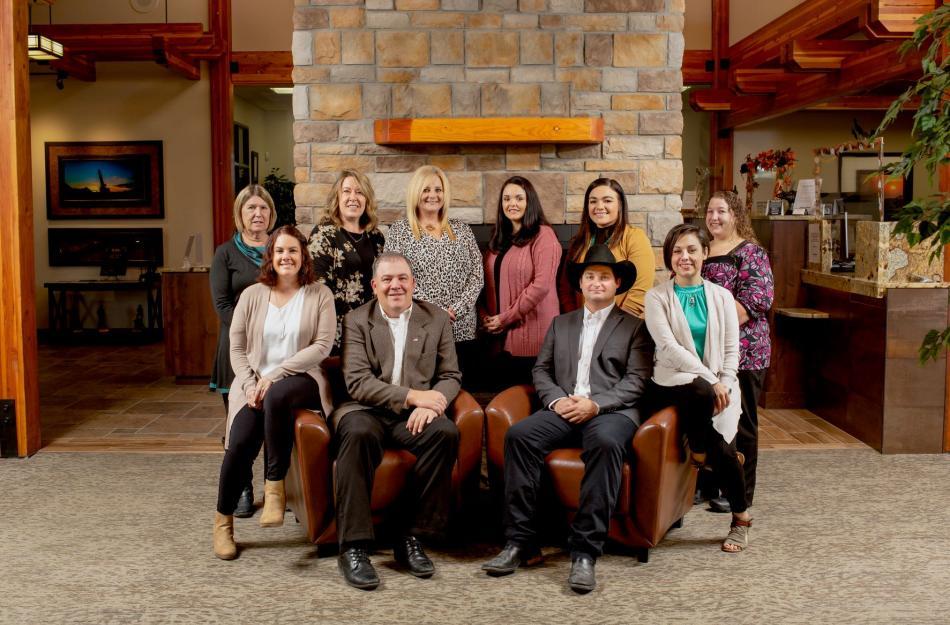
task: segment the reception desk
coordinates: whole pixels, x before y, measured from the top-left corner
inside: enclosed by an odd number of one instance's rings
[[[808,409],[883,453],[939,453],[943,451],[946,390],[946,357],[920,365],[917,351],[928,331],[945,327],[948,322],[948,285],[944,283],[878,283],[835,274],[803,270],[801,276],[807,308],[825,313],[827,317],[804,320],[778,315],[775,332],[800,344],[802,353],[800,361]],[[780,360],[772,364],[781,368],[785,364]]]

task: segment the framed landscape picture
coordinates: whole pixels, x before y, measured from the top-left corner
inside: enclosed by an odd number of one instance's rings
[[[48,219],[141,218],[160,218],[164,217],[163,194],[163,157],[161,141],[131,141],[127,142],[49,142],[45,143],[46,169],[47,215]]]

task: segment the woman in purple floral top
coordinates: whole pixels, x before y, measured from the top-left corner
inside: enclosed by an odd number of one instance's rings
[[[771,346],[767,313],[772,305],[774,294],[774,282],[767,253],[757,242],[746,207],[737,194],[730,192],[715,192],[709,201],[704,219],[711,239],[710,253],[702,269],[703,277],[730,290],[735,298],[740,325],[739,368],[738,374],[742,407],[736,443],[738,448],[745,456],[746,497],[748,506],[752,505],[756,477],[758,426],[757,404],[770,361]]]

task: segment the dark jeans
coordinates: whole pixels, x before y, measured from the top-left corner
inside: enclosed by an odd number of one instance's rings
[[[269,389],[264,398],[262,409],[255,409],[246,405],[236,414],[231,426],[227,449],[221,467],[217,508],[219,513],[227,515],[233,514],[242,490],[251,482],[253,464],[263,444],[265,448],[265,479],[273,481],[283,480],[288,470],[293,443],[293,410],[300,408],[320,409],[319,391],[316,381],[307,374],[295,374],[275,382]]]
[[[707,453],[707,462],[711,467],[729,502],[732,512],[739,513],[747,510],[744,472],[738,461],[736,453],[736,441],[726,442],[720,433],[713,428],[712,419],[715,408],[715,396],[711,383],[697,376],[690,384],[671,387],[659,386],[651,381],[648,390],[651,408],[649,415],[669,405],[676,406],[680,421],[686,433],[688,444],[693,453]]]
[[[406,517],[398,520],[402,534],[418,536],[437,536],[443,533],[448,522],[450,508],[452,471],[458,455],[459,432],[454,422],[444,417],[435,418],[420,434],[412,435],[405,426],[410,410],[398,415],[384,409],[350,411],[339,419],[334,431],[337,448],[336,465],[336,497],[338,538],[340,544],[374,540],[374,531],[371,512],[371,496],[376,468],[381,464],[385,445],[405,448],[416,456],[411,487],[405,497],[406,502],[416,502],[414,514],[410,519],[406,505]]]
[[[507,540],[522,547],[534,546],[537,535],[535,516],[546,456],[557,448],[578,445],[583,448],[582,457],[585,469],[580,488],[579,508],[572,522],[569,545],[572,555],[582,553],[597,557],[602,554],[611,516],[618,498],[623,464],[637,425],[627,416],[617,413],[600,414],[580,425],[571,424],[552,410],[541,410],[512,426],[505,436],[505,493],[506,507],[505,532]]]

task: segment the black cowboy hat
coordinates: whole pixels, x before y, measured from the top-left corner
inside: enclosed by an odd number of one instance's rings
[[[586,254],[584,261],[576,263],[568,262],[567,273],[570,284],[575,291],[580,291],[580,279],[586,268],[592,265],[603,265],[611,268],[615,277],[620,279],[620,284],[617,290],[618,295],[624,293],[632,287],[636,279],[637,271],[633,263],[627,260],[617,261],[607,246],[603,244],[598,244],[591,247]]]

